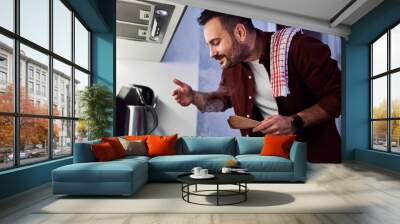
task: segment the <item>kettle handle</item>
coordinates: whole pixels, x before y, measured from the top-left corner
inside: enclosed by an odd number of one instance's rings
[[[154,123],[153,121],[153,127],[150,128],[148,132],[149,134],[153,132],[156,128],[158,125],[158,118],[157,114],[155,110],[152,106],[146,105],[145,104],[145,109],[146,111],[150,111],[152,115]]]

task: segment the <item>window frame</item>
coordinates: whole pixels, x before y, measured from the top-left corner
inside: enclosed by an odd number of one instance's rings
[[[72,29],[70,34],[71,36],[71,59],[68,59],[54,52],[53,25],[54,21],[53,14],[53,0],[48,0],[49,4],[49,48],[47,49],[20,35],[20,0],[13,0],[14,19],[14,30],[12,31],[0,26],[0,34],[13,40],[13,61],[11,73],[14,79],[14,108],[13,112],[0,112],[0,116],[11,116],[13,119],[13,151],[14,157],[13,166],[10,167],[0,168],[0,172],[21,167],[45,162],[51,160],[73,156],[75,139],[75,130],[76,122],[80,118],[75,116],[75,108],[72,107],[70,116],[53,115],[53,70],[53,59],[72,67],[71,68],[71,92],[73,96],[70,103],[74,106],[76,93],[74,88],[75,76],[75,69],[76,69],[88,75],[89,81],[88,86],[92,86],[91,56],[92,42],[91,44],[92,31],[83,20],[72,8],[65,0],[59,0],[67,9],[71,11],[71,16],[70,21]],[[48,56],[49,60],[48,67],[48,76],[46,82],[45,93],[48,97],[48,111],[46,115],[20,113],[20,87],[21,83],[20,76],[20,45],[22,44]],[[43,118],[47,119],[48,125],[47,147],[48,155],[41,160],[36,162],[21,164],[20,153],[20,118]],[[57,156],[53,155],[54,150],[53,143],[53,122],[59,120],[71,121],[71,153],[67,155]],[[81,23],[88,32],[88,70],[75,63],[75,18]],[[31,81],[35,84],[40,83],[42,87],[41,75],[43,71],[39,72],[39,80],[36,80],[36,70],[33,66],[33,79],[31,79],[29,72],[26,74],[26,82]],[[31,67],[27,62],[27,72]],[[42,94],[37,95],[42,97]]]
[[[369,149],[375,151],[389,153],[398,155],[400,152],[392,152],[392,129],[391,125],[392,121],[400,121],[400,117],[392,117],[392,110],[391,106],[392,102],[391,95],[391,82],[392,76],[399,72],[400,72],[400,66],[391,70],[391,30],[397,26],[400,26],[400,21],[397,21],[389,27],[385,29],[385,31],[379,35],[368,44],[369,50],[369,113]],[[387,112],[385,118],[373,118],[373,89],[374,91],[373,82],[375,79],[386,77],[387,95],[387,103],[386,107]],[[386,71],[382,73],[376,74],[374,77],[373,70],[373,44],[377,42],[382,36],[387,35],[387,60]],[[386,141],[386,151],[381,150],[374,148],[373,123],[375,121],[386,121],[386,134],[387,136]]]

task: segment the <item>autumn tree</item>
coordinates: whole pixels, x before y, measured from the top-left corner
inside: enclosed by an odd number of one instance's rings
[[[387,134],[387,121],[375,121],[373,127],[374,138],[386,138]],[[387,107],[387,100],[383,100],[375,107],[373,107],[373,118],[388,118]],[[399,141],[400,135],[400,122],[398,121],[391,121],[392,137],[392,141]],[[400,100],[394,98],[391,102],[391,117],[398,118],[400,117]]]
[[[48,135],[48,118],[43,118],[21,117],[20,120],[20,149],[24,149],[26,145],[33,145],[42,144],[43,147],[47,143]],[[13,143],[13,116],[0,116],[0,147],[12,149]],[[20,107],[21,113],[26,114],[37,114],[46,115],[48,112],[48,107],[41,105],[34,105],[33,101],[29,100],[29,96],[24,87],[20,87]],[[13,85],[8,85],[5,92],[0,94],[0,110],[4,112],[13,112],[14,103],[13,92]],[[57,138],[59,134],[59,128],[54,124],[53,131],[53,138]],[[56,109],[55,113],[59,113]]]

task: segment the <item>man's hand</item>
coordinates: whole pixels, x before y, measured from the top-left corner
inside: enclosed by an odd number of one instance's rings
[[[173,79],[173,83],[177,85],[179,87],[172,92],[172,96],[174,96],[174,98],[179,104],[183,106],[187,106],[191,104],[193,101],[194,96],[194,92],[191,87],[187,84],[175,78]]]
[[[272,115],[264,119],[259,125],[254,128],[253,127],[253,132],[261,131],[262,133],[267,134],[272,134],[276,135],[283,134],[291,134],[295,132],[295,128],[291,125],[292,118],[287,116],[276,115]]]

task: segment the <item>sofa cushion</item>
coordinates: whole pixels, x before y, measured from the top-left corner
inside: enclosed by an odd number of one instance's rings
[[[235,141],[234,137],[181,137],[177,143],[177,154],[193,155],[206,154],[219,154],[234,155],[235,151]]]
[[[239,155],[235,157],[238,161],[241,168],[247,168],[249,172],[292,172],[293,170],[293,165],[292,161],[289,160],[282,157],[272,156],[249,155]]]
[[[92,141],[91,141],[75,143],[75,146],[73,156],[73,162],[76,163],[92,162],[96,161],[96,159],[92,151],[91,150],[91,145],[94,144],[98,144],[102,141],[98,140],[94,140]]]
[[[131,156],[126,156],[126,157],[115,160],[112,162],[128,162],[128,163],[132,161],[139,160],[137,161],[149,162],[147,161],[151,158],[146,156],[133,155],[129,155]]]
[[[149,135],[146,140],[148,149],[148,156],[155,157],[153,156],[171,155],[175,155],[176,153],[176,146],[177,134],[176,134],[169,136],[165,136]]]
[[[236,159],[230,155],[224,155],[210,154],[208,155],[185,155],[163,156],[155,157],[149,160],[149,170],[154,172],[155,171],[160,171],[167,172],[171,171],[178,172],[191,172],[192,167],[202,167],[208,169],[212,172],[218,171],[226,164],[229,159]]]
[[[236,155],[251,154],[259,154],[263,146],[263,137],[237,137],[237,144]]]
[[[260,153],[260,155],[265,156],[279,156],[288,159],[290,158],[289,153],[290,155],[290,149],[296,137],[295,135],[265,135],[264,138],[264,144],[262,149]]]
[[[149,135],[144,135],[136,136],[132,135],[134,136],[123,136],[123,138],[127,139],[125,140],[133,141],[137,140],[146,141],[148,136]]]
[[[117,158],[121,158],[125,156],[126,156],[126,152],[123,146],[120,142],[118,138],[116,137],[104,137],[100,140],[103,142],[107,142],[111,145],[114,150],[115,154]]]
[[[80,163],[72,164],[60,167],[52,171],[53,181],[64,182],[127,182],[132,181],[132,177],[134,172],[142,172],[146,177],[148,173],[144,173],[143,170],[148,170],[143,168],[147,165],[145,161],[131,159],[130,161],[122,160],[118,160],[106,162],[102,162]]]
[[[97,144],[93,144],[91,145],[91,149],[97,161],[101,161],[100,162],[113,160],[118,158],[115,151],[110,143],[106,142],[104,142]]]
[[[124,138],[118,137],[119,140],[126,152],[126,155],[139,155],[143,156],[147,155],[147,149],[144,141],[140,140],[127,140]]]

